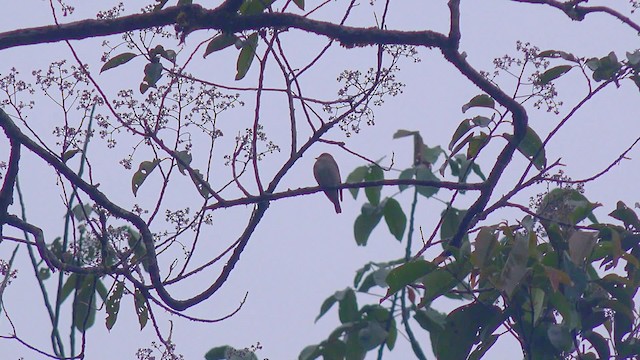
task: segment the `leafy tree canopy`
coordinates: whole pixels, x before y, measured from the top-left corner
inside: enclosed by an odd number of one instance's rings
[[[0,275],[0,311],[8,326],[0,341],[14,342],[50,358],[92,358],[87,339],[97,325],[112,330],[125,306],[134,309],[138,328],[153,327],[159,341],[137,352],[137,359],[180,359],[170,326],[158,313],[173,314],[178,327],[200,321],[225,330],[225,321],[243,311],[246,294],[237,307],[218,316],[199,317],[190,312],[217,298],[239,268],[252,265],[239,260],[260,234],[260,224],[274,220],[284,230],[325,216],[310,213],[304,208],[324,191],[335,204],[338,192],[349,194],[360,207],[347,238],[362,248],[385,236],[402,245],[403,252],[360,264],[349,285],[319,299],[317,321],[332,313],[340,323],[324,338],[299,350],[299,360],[390,358],[401,341],[416,359],[487,359],[504,339],[516,339],[524,359],[626,359],[640,354],[639,318],[636,304],[640,282],[640,224],[633,195],[614,204],[598,202],[602,195],[586,187],[622,167],[637,179],[630,157],[640,139],[635,122],[601,118],[601,126],[627,126],[632,140],[604,139],[602,133],[575,133],[575,141],[593,145],[593,151],[611,151],[611,159],[583,178],[571,178],[558,150],[559,132],[586,119],[589,106],[607,93],[640,89],[640,51],[631,44],[622,52],[613,48],[596,55],[580,49],[584,44],[549,49],[518,40],[514,52],[493,59],[493,69],[483,67],[491,60],[464,50],[467,18],[492,12],[490,5],[475,13],[465,7],[473,1],[451,0],[428,5],[405,1],[224,0],[216,3],[160,0],[121,4],[86,17],[87,4],[49,1],[49,25],[17,28],[0,33],[0,51],[7,55],[0,71],[0,125],[6,140],[0,144]],[[599,5],[583,0],[504,0],[515,13],[544,8],[539,31],[548,31],[552,17],[589,30],[591,18],[606,17],[610,28],[602,29],[611,39],[640,33],[635,1]],[[11,281],[29,272],[17,272],[21,247],[35,273],[31,296],[38,295],[50,336],[48,347],[36,346],[12,319]],[[393,119],[379,115],[407,91],[436,94],[423,103],[445,102],[456,105],[456,112],[413,128],[406,120],[415,109],[393,108]],[[437,61],[465,80],[471,95],[443,96],[448,84],[426,80],[418,89],[405,86],[405,71],[433,72]],[[205,359],[258,359],[261,343],[243,349],[212,340]],[[330,182],[315,174],[324,187],[311,186],[312,158],[329,150],[341,165],[342,183],[336,184],[335,164],[330,162]],[[388,137],[408,145],[403,153],[389,151],[364,130],[381,123],[396,129]],[[44,68],[24,70],[21,52],[36,48]],[[285,219],[268,218],[278,203],[305,204]],[[442,124],[454,124],[446,138],[430,134]],[[426,20],[416,29],[408,19],[418,13]],[[621,101],[607,104],[611,109],[636,109]],[[486,34],[485,39],[496,42],[501,34]],[[491,13],[493,22],[510,15]],[[426,21],[441,21],[444,31]],[[441,12],[421,14],[432,6]],[[321,198],[330,213],[334,205]],[[368,146],[354,145],[364,137]],[[356,166],[344,167],[346,157]],[[255,269],[268,282],[273,278]],[[285,249],[272,250],[294,257]]]

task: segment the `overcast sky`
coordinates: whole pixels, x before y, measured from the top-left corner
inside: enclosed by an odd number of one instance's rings
[[[166,335],[171,319],[177,351],[188,359],[201,359],[209,348],[226,344],[241,348],[261,343],[258,357],[274,360],[295,358],[305,346],[323,341],[339,323],[335,308],[314,325],[322,301],[336,291],[351,285],[355,271],[369,261],[387,261],[404,256],[404,243],[396,242],[382,224],[373,232],[367,247],[357,247],[353,238],[353,223],[364,200],[362,194],[356,201],[346,193],[340,216],[322,193],[273,202],[225,286],[208,301],[187,311],[189,315],[216,319],[234,310],[248,291],[247,302],[238,314],[218,324],[200,324],[169,316],[157,308],[155,312]],[[479,70],[493,71],[492,60],[505,54],[514,54],[517,39],[543,48],[570,51],[579,57],[602,57],[614,50],[621,59],[626,51],[634,51],[638,34],[606,15],[589,16],[584,22],[573,22],[555,9],[500,0],[462,1],[462,50],[467,53],[469,62]],[[350,148],[372,159],[395,156],[395,169],[410,167],[412,144],[409,138],[393,140],[392,135],[398,129],[419,130],[429,146],[447,146],[454,130],[467,115],[461,112],[462,105],[481,92],[442,58],[437,50],[418,49],[421,62],[402,61],[399,79],[406,84],[402,95],[388,100],[376,113],[376,126],[365,126],[359,134],[347,138],[336,128],[326,138],[346,142]],[[546,148],[548,160],[562,159],[567,175],[577,179],[589,176],[606,167],[639,136],[637,88],[627,81],[617,89],[611,85],[577,113]],[[4,302],[21,338],[48,351],[49,325],[25,249],[21,247],[16,265],[20,275],[4,293]],[[44,228],[48,241],[61,234],[63,214],[54,172],[24,150],[20,179],[26,197],[28,218]],[[123,300],[117,325],[109,334],[104,327],[104,310],[98,313],[95,326],[88,332],[87,358],[133,358],[137,348],[149,346],[156,336],[150,324],[140,333],[130,297]],[[112,151],[101,141],[95,141],[89,149],[102,190],[127,207],[155,193],[152,181],[134,199],[130,189],[132,171],[125,171],[116,161],[132,150],[125,142]],[[596,214],[602,219],[622,200],[631,205],[640,200],[637,192],[638,150],[633,150],[627,160],[585,188],[588,199],[605,204]],[[344,68],[366,70],[376,63],[373,49],[348,49],[336,45],[305,81],[309,96],[332,97],[338,88],[335,78]],[[392,2],[387,23],[388,29],[447,31],[448,14],[445,0]],[[11,67],[17,68],[25,80],[31,80],[31,71],[63,58],[74,63],[66,45],[62,43],[15,48],[0,52],[0,76],[5,76]],[[142,63],[133,62],[99,76],[102,38],[71,42],[101,84],[109,90],[139,87]],[[311,171],[315,156],[330,151],[339,163],[343,178],[364,161],[334,147],[319,143],[287,174],[278,191],[316,185]],[[217,255],[216,249],[228,246],[244,228],[249,209],[231,209],[216,215],[209,239],[202,241],[197,258],[203,262]],[[543,138],[588,90],[576,70],[557,82],[560,97],[565,103],[559,115],[529,109],[530,124]],[[0,31],[53,24],[48,1],[16,2],[0,16]],[[236,50],[229,49],[204,59],[199,58],[190,70],[197,75],[234,85]],[[326,39],[294,30],[285,36],[290,48],[298,47],[289,60],[300,65],[326,43]],[[247,126],[253,110],[254,96],[247,94],[242,98],[248,104],[220,119],[226,137],[221,146],[230,146],[237,131]],[[59,110],[39,94],[29,120],[48,138],[52,122],[58,124]],[[421,199],[416,225],[429,235],[443,207],[440,201]],[[265,121],[270,137],[280,142],[284,152],[265,159],[265,172],[276,171],[287,155],[287,135]],[[373,8],[363,0],[346,24],[356,26],[374,26],[374,11],[379,15],[382,2]],[[0,339],[3,359],[40,359],[38,355],[14,341]],[[265,103],[263,117],[276,123],[287,114],[283,97]],[[94,17],[97,5],[107,8],[112,2],[103,1],[89,5],[75,1],[76,13],[62,23]],[[499,354],[519,355],[519,349],[510,336],[503,336],[487,358],[499,358]],[[500,196],[520,174],[526,160],[517,153],[513,172],[507,172],[494,196]],[[172,289],[174,296],[183,300],[201,291],[208,283],[202,279]],[[342,15],[343,2],[336,2],[312,18],[334,21]],[[406,358],[410,356],[408,341],[399,335],[397,349],[388,358]],[[498,147],[491,149],[478,160],[487,174]],[[488,220],[495,221],[520,219],[523,213],[502,211]],[[589,5],[616,5],[626,14],[630,6],[624,1],[589,1]],[[197,32],[186,38],[189,48],[213,33]],[[0,245],[0,258],[8,260],[15,244],[6,241]],[[255,85],[257,72],[255,66],[238,86]],[[408,191],[397,197],[408,213],[411,195]],[[379,302],[376,296],[358,295],[359,305]],[[182,207],[185,196],[177,190],[167,196]],[[10,328],[5,317],[0,318],[0,335],[8,335]],[[460,304],[435,302],[434,306],[445,312]],[[428,334],[413,326],[428,351]],[[0,161],[7,161],[8,146],[0,144]],[[514,82],[502,76],[499,84],[510,90]],[[526,205],[534,191],[520,195],[517,200]],[[207,152],[206,145],[195,144],[193,153]],[[461,200],[459,208],[474,201],[471,194]],[[127,13],[135,12],[142,6],[126,4]],[[283,86],[280,78],[273,76],[273,86]],[[395,189],[385,189],[383,195],[394,195]],[[321,2],[307,0],[308,9]],[[398,175],[392,171],[384,176],[392,178]],[[214,271],[209,273],[212,280],[219,274]],[[443,192],[439,198],[449,200]]]

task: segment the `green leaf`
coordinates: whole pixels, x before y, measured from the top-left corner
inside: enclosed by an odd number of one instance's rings
[[[344,342],[337,339],[331,339],[325,343],[322,352],[323,360],[340,360],[345,359],[347,348],[346,344]]]
[[[503,290],[510,297],[528,270],[527,265],[529,254],[529,247],[528,238],[523,235],[516,235],[515,242],[510,252],[505,265],[501,273],[499,282],[496,286],[501,290]]]
[[[466,145],[474,138],[474,136],[473,132],[471,132],[461,141],[458,142],[458,143],[451,151],[452,154],[456,154]]]
[[[388,285],[386,282],[386,278],[391,269],[388,267],[383,267],[374,271],[371,275],[375,285],[377,286],[386,288]]]
[[[203,198],[208,199],[210,195],[207,181],[204,178],[198,169],[192,169],[189,173],[191,180],[200,194]],[[190,153],[186,150],[185,150],[175,152],[176,162],[178,166],[178,170],[184,175],[188,174],[187,173],[187,166],[192,166],[190,165],[193,158]],[[183,163],[187,165],[183,165]]]
[[[111,330],[116,322],[119,312],[121,299],[124,291],[124,282],[118,280],[111,294],[108,298],[105,305],[107,316],[105,321],[107,330]]]
[[[63,152],[62,159],[63,163],[65,163],[72,158],[77,154],[81,152],[81,150],[79,149],[71,149],[73,150],[69,150],[64,153]]]
[[[167,50],[162,53],[161,54],[162,57],[169,61],[170,61],[175,64],[177,56],[177,53],[173,50]]]
[[[136,54],[128,52],[127,52],[115,56],[105,63],[102,67],[100,71],[100,73],[104,72],[105,71],[116,67],[128,62],[137,56]]]
[[[417,131],[413,131],[402,129],[398,130],[393,134],[392,138],[395,139],[411,136],[418,134],[418,132]]]
[[[389,324],[388,335],[387,334],[386,344],[388,349],[392,351],[395,346],[395,345],[397,338],[398,333],[395,319],[392,318]]]
[[[444,329],[447,313],[442,313],[432,308],[427,306],[424,310],[419,309],[415,311],[414,318],[422,328],[426,330],[429,334],[432,346],[432,349],[436,349],[438,342],[438,338]]]
[[[187,150],[183,150],[181,151],[175,152],[176,163],[178,167],[178,169],[183,175],[187,174],[186,170],[186,166],[182,164],[182,162],[188,166],[190,166],[190,165],[192,161],[192,156]]]
[[[293,2],[300,8],[298,9],[304,10],[305,5],[305,1],[303,0],[293,0]]]
[[[155,168],[159,162],[158,158],[151,161],[144,161],[140,163],[138,171],[133,175],[132,180],[132,190],[135,197],[138,190],[147,177]]]
[[[94,324],[96,311],[95,282],[96,279],[94,275],[85,275],[81,284],[76,282],[76,290],[73,305],[73,324],[76,329],[80,331],[84,331],[89,328]]]
[[[570,302],[561,292],[551,292],[548,296],[550,306],[548,307],[549,309],[553,308],[559,312],[562,315],[563,319],[567,324],[572,325],[577,319],[577,314],[575,311],[575,305]]]
[[[344,290],[335,294],[336,298],[339,302],[339,307],[338,311],[340,320],[342,324],[355,321],[359,319],[359,315],[356,297],[355,293],[352,289],[348,288]]]
[[[472,125],[471,119],[465,119],[460,123],[458,127],[455,131],[449,144],[448,149],[452,150],[454,146],[467,132],[475,127],[475,125]]]
[[[563,75],[572,69],[573,66],[569,65],[561,65],[549,69],[542,73],[536,83],[538,85],[545,85]]]
[[[366,277],[362,282],[362,284],[358,287],[357,291],[360,292],[368,292],[372,287],[377,286],[377,284],[374,275],[376,273],[371,273],[366,276]],[[384,273],[388,273],[388,271]]]
[[[230,348],[233,349],[229,346],[225,345],[226,346],[223,346],[212,348],[205,354],[205,360],[227,360],[227,354]]]
[[[467,359],[472,347],[478,340],[477,334],[485,327],[492,323],[495,319],[500,317],[501,312],[496,306],[486,305],[480,302],[476,302],[468,305],[462,306],[454,310],[447,316],[444,328],[439,337],[436,346],[434,346],[434,352],[438,360],[450,360]]]
[[[500,336],[498,335],[491,335],[486,339],[489,341],[483,341],[478,345],[474,351],[472,351],[468,358],[468,360],[479,360],[483,358],[486,353],[495,343]]]
[[[546,166],[547,161],[545,153],[545,150],[542,146],[542,141],[535,131],[531,128],[527,126],[527,131],[525,136],[522,141],[518,145],[518,150],[528,159],[529,159],[538,170],[543,170]],[[506,133],[502,135],[509,141],[512,141],[513,136]]]
[[[141,331],[145,327],[148,320],[148,311],[146,303],[146,299],[139,289],[135,289],[134,300],[135,308]]]
[[[486,178],[482,172],[481,168],[480,167],[477,163],[472,163],[471,166],[471,168],[473,172],[474,173],[484,181],[486,181]],[[466,175],[465,177],[463,180],[467,181],[466,180]]]
[[[365,189],[365,194],[367,198],[371,204],[376,206],[380,204],[380,201],[382,186],[371,186],[366,188]],[[368,172],[365,176],[365,181],[378,181],[384,179],[384,173],[381,167],[377,165],[371,165]]]
[[[580,230],[576,230],[571,236],[568,241],[569,253],[570,257],[574,264],[581,267],[590,256],[597,241],[597,232],[588,232]]]
[[[157,45],[155,48],[151,49],[150,48],[148,53],[150,58],[155,58],[165,52],[164,47],[161,45]]]
[[[532,288],[531,291],[530,301],[532,313],[531,320],[533,324],[537,324],[542,315],[546,312],[546,295],[545,290],[538,288]],[[554,268],[546,267],[544,269],[551,269],[556,270]]]
[[[451,175],[456,176],[460,178],[464,175],[460,173],[460,165],[464,162],[468,162],[467,157],[462,154],[458,154],[448,159],[441,167],[439,171],[441,176],[444,176],[444,171],[448,165],[451,170]],[[471,134],[468,135],[471,136]]]
[[[435,265],[424,260],[414,260],[406,263],[390,271],[386,278],[386,281],[389,286],[388,294],[392,294],[400,290],[406,286],[415,282],[420,278],[424,276],[434,269]]]
[[[471,261],[481,272],[487,265],[491,265],[494,253],[498,245],[496,230],[492,227],[482,227],[476,237],[474,249],[471,256]]]
[[[466,210],[459,210],[455,208],[448,208],[443,211],[441,215],[443,218],[442,224],[440,230],[440,234],[441,238],[447,242],[457,233],[460,223],[462,219],[466,213]]]
[[[585,64],[590,70],[595,71],[597,70],[600,65],[600,62],[598,58],[591,58],[585,62]]]
[[[416,179],[420,181],[438,181],[441,180],[437,178],[426,165],[420,164],[416,169]],[[428,198],[434,195],[439,191],[439,187],[425,186],[417,186],[417,190],[419,194]]]
[[[630,64],[633,66],[640,64],[640,50],[636,50],[632,53],[628,52],[626,52],[626,56],[629,63]]]
[[[81,281],[82,281],[82,279],[81,275],[78,275],[72,272],[66,280],[61,290],[60,291],[60,301],[61,303],[65,301],[72,292],[72,291],[76,289],[76,282]]]
[[[444,152],[440,146],[436,146],[432,148],[430,148],[422,143],[421,150],[421,163],[428,162],[426,163],[432,164],[436,162],[441,154],[444,153]]]
[[[562,352],[571,350],[572,344],[572,337],[568,328],[562,325],[554,324],[549,324],[547,331],[547,335],[551,343],[557,350]]]
[[[368,174],[369,170],[368,166],[359,166],[352,171],[347,177],[344,183],[357,183],[362,182],[367,174]],[[349,190],[352,195],[355,200],[358,194],[359,188],[349,188]]]
[[[598,354],[598,359],[610,359],[610,351],[608,343],[606,339],[601,335],[595,332],[590,331],[583,334],[583,335],[586,340],[589,341]]]
[[[414,175],[415,171],[413,167],[412,168],[408,168],[402,171],[397,179],[401,180],[405,180],[412,179]],[[409,185],[399,184],[398,186],[400,191],[402,192],[403,191],[409,187]]]
[[[425,285],[425,292],[421,303],[428,304],[434,300],[457,286],[460,282],[454,275],[449,267],[438,268],[425,275],[422,281]]]
[[[143,83],[147,83],[149,87],[156,87],[157,81],[161,78],[163,69],[162,64],[158,61],[152,61],[145,66],[144,71],[145,77],[144,75]]]
[[[582,331],[586,333],[587,332],[604,324],[609,319],[605,310],[600,310],[594,311],[587,306],[587,309],[583,309],[586,307],[581,307],[580,315],[581,321]]]
[[[321,306],[320,312],[318,316],[316,317],[315,322],[316,322],[337,302],[336,296],[335,294],[325,299],[325,300]]]
[[[475,116],[471,121],[474,125],[485,128],[489,126],[492,122],[492,119],[489,118],[484,116]]]
[[[446,320],[447,314],[438,311],[430,307],[426,307],[424,310],[420,309],[415,311],[414,318],[422,328],[426,330],[430,333],[437,333],[443,330]]]
[[[578,199],[576,199],[570,204],[573,208],[573,211],[569,215],[569,220],[571,224],[577,224],[587,218],[588,218],[595,223],[598,221],[594,221],[595,217],[593,214],[593,210],[598,207],[602,206],[602,204],[589,202],[585,196],[578,193],[579,195]]]
[[[600,204],[590,203],[586,197],[578,191],[574,189],[555,188],[545,195],[537,211],[542,218],[551,220],[554,222],[577,224],[576,223],[586,218],[594,219],[591,211]],[[540,221],[545,228],[549,228],[549,221],[544,220]],[[554,233],[553,229],[546,229],[548,233]]]
[[[544,266],[544,270],[545,276],[551,284],[551,288],[555,291],[560,290],[560,285],[564,285],[564,293],[571,301],[575,301],[582,293],[584,289],[582,285],[586,283],[586,279],[582,280],[580,279],[581,275],[584,279],[584,274],[579,274],[574,270],[578,269],[574,266],[569,267],[569,264],[564,264],[566,271],[559,270],[554,267],[548,266]]]
[[[150,87],[148,83],[142,82],[139,87],[140,93],[143,94],[147,92]]]
[[[43,267],[38,270],[38,274],[37,276],[39,280],[46,280],[50,278],[51,274],[51,270],[47,267]]]
[[[461,284],[459,279],[463,279],[468,275],[471,270],[471,264],[465,259],[464,261],[454,262],[446,266],[437,268],[426,275],[420,280],[424,286],[425,291],[421,302],[419,303],[422,305],[428,304],[442,295],[453,298],[449,292],[452,289]]]
[[[237,42],[239,38],[235,35],[231,33],[226,33],[224,32],[218,35],[217,35],[208,43],[205,51],[202,58],[206,58],[210,54],[217,51],[221,50],[233,45]]]
[[[130,228],[128,230],[128,244],[130,248],[134,250],[134,255],[131,261],[134,264],[141,262],[143,266],[144,270],[148,272],[148,262],[146,256],[146,248],[144,243],[141,239],[140,234],[136,231]]]
[[[401,241],[403,236],[407,221],[406,215],[404,213],[398,201],[392,198],[386,199],[383,212],[385,220],[390,231],[398,241]]]
[[[624,338],[626,334],[632,332],[634,325],[634,315],[629,313],[628,308],[624,309],[628,311],[621,311],[616,309],[614,316],[614,341],[616,346],[622,343],[622,339]],[[621,304],[616,304],[621,308],[625,306]]]
[[[466,104],[462,106],[462,112],[464,113],[471,108],[476,107],[495,108],[495,101],[489,96],[485,94],[480,94],[482,95],[478,95],[473,98]]]
[[[635,74],[630,77],[630,78],[638,88],[640,91],[640,76],[636,74]]]
[[[354,236],[357,244],[362,246],[366,245],[369,237],[374,228],[377,226],[382,217],[382,212],[379,208],[368,203],[364,203],[362,207],[360,215],[356,219],[354,226]]]
[[[574,56],[573,54],[562,51],[554,50],[547,50],[545,51],[539,52],[537,56],[541,58],[561,58],[568,61],[579,63],[579,59]]]
[[[608,56],[603,57],[599,59],[592,59],[588,60],[586,64],[590,69],[594,71],[592,76],[595,81],[601,81],[610,79],[621,69],[622,65],[618,60],[614,52],[610,52]]]
[[[320,351],[320,346],[318,345],[309,345],[311,346],[307,346],[303,349],[298,357],[298,360],[312,360],[317,358],[321,356]],[[216,359],[211,359],[212,360],[218,360]],[[206,359],[206,360],[210,360],[210,359]]]
[[[83,221],[87,219],[87,216],[91,215],[93,211],[93,206],[90,204],[76,204],[71,211],[75,219],[79,221]]]
[[[154,6],[153,11],[156,12],[162,9],[162,7],[164,7],[168,1],[169,0],[156,0],[157,4]]]
[[[173,50],[165,50],[163,46],[158,44],[155,48],[150,50],[149,53],[150,58],[157,58],[155,57],[160,56],[163,58],[172,62],[174,64],[177,56],[177,53]]]
[[[474,136],[469,139],[469,146],[467,150],[467,159],[474,159],[478,154],[482,148],[488,144],[490,138],[486,133],[482,132],[475,136]]]
[[[99,278],[98,279],[96,282],[96,286],[95,286],[97,294],[101,297],[100,298],[103,302],[107,300],[108,295],[108,291],[103,281]]]
[[[366,264],[361,268],[356,271],[356,274],[354,278],[354,287],[357,287],[366,272],[370,271],[373,263],[372,264],[371,262]]]
[[[258,32],[252,34],[243,42],[242,47],[237,60],[237,72],[234,80],[240,80],[244,78],[248,71],[250,67],[254,57],[256,53],[258,41]]]
[[[626,340],[615,345],[617,352],[617,358],[622,359],[631,359],[637,356],[640,352],[640,344],[635,337],[630,337],[626,339]]]
[[[640,221],[637,216],[636,213],[623,202],[618,200],[616,210],[613,211],[608,215],[618,220],[622,221],[627,228],[631,226],[636,229],[640,229]]]
[[[207,186],[208,184],[198,169],[193,169],[192,173],[190,173],[190,176],[193,182],[201,196],[205,199],[209,198],[210,194],[209,190]]]
[[[366,352],[372,350],[376,348],[386,340],[388,333],[377,321],[368,321],[366,327],[358,331],[358,336],[357,338],[360,344]]]
[[[239,9],[240,14],[245,15],[253,15],[261,13],[276,0],[245,0]]]

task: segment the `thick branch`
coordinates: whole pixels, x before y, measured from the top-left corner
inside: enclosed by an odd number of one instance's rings
[[[20,143],[13,139],[9,138],[11,150],[9,158],[7,171],[2,188],[0,191],[0,222],[7,214],[8,207],[13,203],[13,191],[16,181],[19,167],[20,151],[21,150]],[[0,237],[2,234],[2,230],[0,226]]]
[[[450,62],[464,75],[472,82],[512,113],[513,117],[512,121],[514,129],[513,137],[502,150],[498,156],[495,164],[485,182],[480,195],[476,201],[471,205],[461,222],[457,232],[450,242],[450,246],[455,247],[459,247],[466,232],[477,220],[476,216],[482,212],[488,203],[495,187],[504,172],[519,144],[526,134],[528,123],[528,117],[526,111],[523,106],[485,78],[466,62],[466,57],[454,50],[443,49],[442,52],[446,59]]]
[[[116,19],[94,20],[85,20],[64,24],[21,29],[0,33],[0,50],[18,46],[57,42],[67,40],[79,40],[94,37],[110,35],[153,27],[170,25],[175,23],[177,17],[180,12],[180,8],[176,7],[172,7],[161,11],[151,13],[131,15]]]
[[[190,299],[182,301],[174,299],[166,290],[160,276],[153,235],[145,221],[135,214],[120,207],[109,200],[107,196],[96,187],[86,182],[65,165],[59,158],[41,147],[23,134],[4,111],[0,108],[0,125],[8,137],[26,147],[54,168],[71,182],[88,195],[92,200],[115,216],[127,221],[137,228],[145,245],[147,251],[146,258],[152,285],[162,300],[170,307],[176,310],[184,310],[206,299],[215,293],[227,277],[235,263],[230,259],[216,283],[200,294]],[[41,256],[50,267],[82,273],[116,272],[116,268],[82,268],[63,263],[47,248],[40,229],[24,222],[14,216],[8,216],[4,221],[9,224],[17,227],[34,235]],[[231,258],[237,260],[239,256],[237,248]]]
[[[405,31],[383,30],[375,28],[355,28],[306,18],[298,15],[282,13],[266,13],[248,16],[244,16],[226,11],[226,7],[208,10],[196,4],[188,6],[170,7],[160,11],[142,14],[135,14],[115,19],[97,20],[85,20],[64,24],[23,29],[0,33],[0,50],[18,46],[57,42],[65,40],[76,40],[118,34],[128,31],[140,30],[153,27],[159,27],[177,24],[182,29],[188,32],[199,29],[209,29],[235,32],[268,28],[296,28],[337,40],[347,47],[370,45],[393,44],[418,45],[430,47],[447,47],[447,37],[434,31]]]

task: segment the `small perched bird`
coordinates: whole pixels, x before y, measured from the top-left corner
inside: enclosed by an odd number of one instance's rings
[[[326,152],[317,157],[313,168],[314,176],[319,186],[324,188],[340,186],[341,180],[338,165],[332,156]],[[335,189],[324,189],[325,194],[334,205],[336,213],[341,213],[340,201],[342,200],[342,189],[333,188]]]

